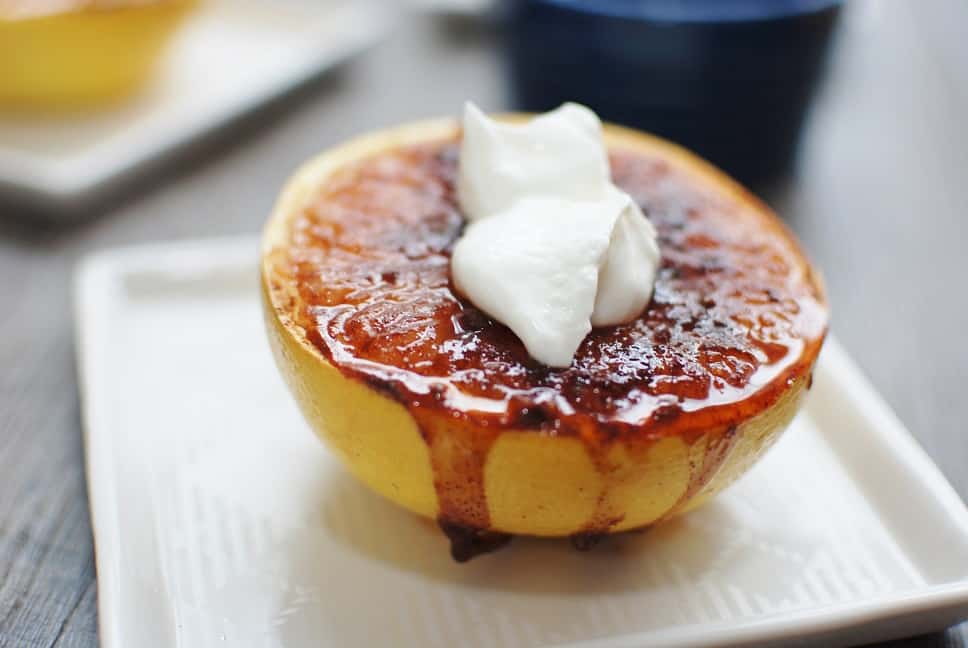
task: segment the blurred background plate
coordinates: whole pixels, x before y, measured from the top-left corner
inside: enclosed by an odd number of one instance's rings
[[[390,25],[390,11],[377,0],[316,1],[310,0],[209,0],[176,38],[152,84],[130,100],[108,108],[68,114],[0,114],[0,189],[51,209],[61,219],[143,165],[293,89],[378,41]]]

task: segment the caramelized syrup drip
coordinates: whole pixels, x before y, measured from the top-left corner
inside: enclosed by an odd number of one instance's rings
[[[689,468],[690,473],[686,488],[672,507],[660,519],[667,519],[679,513],[685,505],[691,501],[714,478],[729,456],[738,439],[736,425],[730,425],[725,431],[719,434],[709,434],[706,441],[711,445],[703,454],[701,463],[690,462]]]
[[[491,524],[485,493],[484,468],[490,449],[500,432],[498,428],[482,430],[473,427],[465,421],[442,419],[418,407],[412,411],[430,451],[431,466],[434,474],[440,518],[454,524],[459,522],[472,530],[484,531],[490,528]]]
[[[438,523],[441,529],[451,542],[451,556],[456,562],[464,563],[480,555],[498,550],[508,544],[512,540],[512,535],[476,528],[465,524],[453,522],[443,514],[439,519]]]
[[[651,302],[639,318],[627,324],[593,330],[582,343],[569,368],[550,368],[531,359],[517,336],[456,293],[450,279],[450,252],[464,225],[455,194],[457,144],[437,142],[385,152],[339,171],[321,187],[317,199],[295,217],[279,278],[298,296],[292,317],[319,351],[343,373],[391,396],[411,411],[429,446],[443,529],[454,542],[455,558],[469,557],[502,543],[490,536],[483,470],[490,447],[502,429],[532,429],[547,434],[580,436],[596,462],[602,462],[612,439],[639,440],[643,453],[655,439],[675,433],[691,443],[712,430],[726,431],[771,405],[792,381],[809,373],[826,329],[826,310],[817,284],[790,235],[757,205],[709,185],[659,159],[637,153],[613,152],[610,158],[614,182],[633,197],[656,226],[663,258]],[[696,467],[683,503],[709,481],[732,449],[731,435],[722,431],[706,465]],[[575,543],[583,546],[621,520],[601,509]],[[608,481],[608,466],[599,466]]]
[[[570,537],[571,544],[576,550],[584,552],[592,550],[596,546],[605,538],[608,532],[602,531],[597,532],[591,531],[574,534]]]

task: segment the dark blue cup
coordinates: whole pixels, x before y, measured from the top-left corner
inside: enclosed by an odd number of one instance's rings
[[[803,121],[823,68],[830,39],[840,11],[840,0],[504,0],[504,14],[508,71],[515,108],[530,111],[545,111],[567,101],[578,101],[594,109],[603,119],[636,127],[664,136],[700,153],[751,187],[775,180],[790,171]]]

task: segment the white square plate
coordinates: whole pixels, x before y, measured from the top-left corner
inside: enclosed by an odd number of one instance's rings
[[[133,248],[100,254],[83,263],[77,285],[78,344],[92,516],[96,544],[101,638],[105,648],[138,647],[495,646],[704,646],[806,643],[830,646],[889,638],[941,628],[968,615],[968,514],[963,503],[834,341],[827,343],[806,408],[780,442],[750,474],[705,508],[648,532],[612,538],[587,553],[578,553],[565,541],[516,539],[508,548],[461,566],[450,561],[446,539],[434,526],[374,496],[348,476],[308,430],[277,374],[264,339],[257,287],[257,244],[253,239]]]
[[[115,107],[80,114],[56,115],[0,114],[0,188],[18,193],[51,208],[69,208],[87,200],[129,172],[282,94],[374,43],[387,29],[391,18],[383,4],[374,0],[205,0],[197,14],[192,16],[175,38],[154,81],[141,94]]]

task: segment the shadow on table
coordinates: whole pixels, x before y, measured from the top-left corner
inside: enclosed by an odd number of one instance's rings
[[[322,521],[328,535],[352,551],[366,558],[440,582],[485,589],[524,593],[552,593],[562,596],[583,596],[641,589],[657,579],[652,560],[616,560],[620,557],[661,555],[687,579],[702,573],[720,554],[717,548],[705,544],[701,536],[686,533],[683,522],[675,519],[650,531],[622,533],[605,539],[587,553],[576,550],[568,539],[515,538],[510,544],[494,553],[480,556],[467,563],[458,564],[450,557],[448,541],[435,523],[417,516],[370,492],[343,471],[334,471],[320,491]],[[731,516],[728,510],[713,507],[708,511],[714,515]]]
[[[581,625],[603,613],[615,616],[599,619],[605,628],[653,626],[686,622],[691,618],[718,614],[699,600],[713,573],[727,579],[731,570],[742,570],[746,556],[724,543],[711,542],[704,530],[737,528],[744,523],[731,507],[714,502],[703,509],[700,520],[673,520],[645,533],[627,533],[608,538],[589,552],[577,552],[567,540],[516,538],[506,548],[459,565],[450,558],[448,542],[433,522],[423,519],[370,492],[342,469],[319,475],[318,500],[310,515],[319,531],[298,530],[283,536],[274,551],[284,553],[286,578],[299,596],[286,596],[282,609],[291,610],[291,622],[279,627],[281,633],[309,633],[324,617],[334,633],[350,642],[358,640],[358,605],[395,606],[412,597],[407,610],[393,614],[427,613],[441,605],[440,599],[460,600],[459,610],[476,610],[482,624],[493,615],[511,620],[525,618],[536,632],[562,631],[561,641],[578,639],[590,631]],[[962,645],[941,633],[889,644],[893,648]]]
[[[866,648],[912,648],[962,648],[967,645],[963,637],[956,627],[945,632],[941,632],[898,640],[873,644],[868,644]]]

